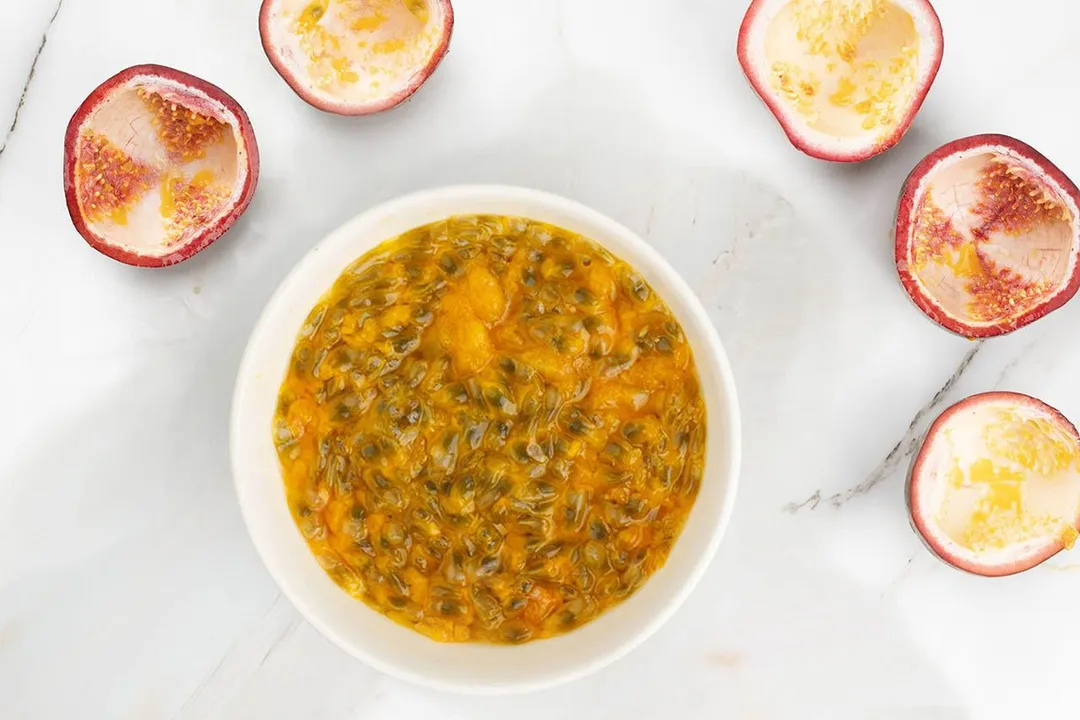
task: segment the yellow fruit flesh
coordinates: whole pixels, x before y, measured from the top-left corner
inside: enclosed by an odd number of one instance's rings
[[[770,70],[773,89],[805,118],[810,127],[837,137],[854,137],[870,131],[885,135],[897,126],[912,99],[917,82],[921,41],[912,16],[896,4],[885,0],[790,0],[770,22],[765,36],[765,54]]]
[[[983,457],[960,459],[954,455],[951,468],[947,471],[944,501],[936,519],[944,531],[959,545],[976,552],[999,550],[1039,538],[1058,536],[1065,545],[1072,544],[1077,534],[1074,525],[1080,499],[1080,451],[1075,440],[1046,419],[1022,417],[1012,410],[994,410],[990,423],[980,428]],[[954,442],[950,429],[946,431],[948,443]]]
[[[287,18],[288,28],[296,43],[309,79],[321,90],[352,99],[362,99],[406,79],[427,61],[438,42],[440,29],[432,21],[426,4],[420,0],[284,0],[282,14]]]
[[[183,174],[176,172],[165,174],[160,183],[160,213],[163,219],[170,219],[177,213],[177,198],[184,184]],[[200,170],[191,177],[190,185],[199,190],[208,188],[214,180],[214,173],[209,170]]]

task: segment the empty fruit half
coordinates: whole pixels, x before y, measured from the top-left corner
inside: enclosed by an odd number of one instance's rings
[[[219,88],[194,76],[163,66],[141,65],[122,71],[95,89],[74,114],[67,127],[64,152],[64,183],[68,209],[76,229],[91,246],[107,256],[134,266],[159,267],[175,264],[201,251],[228,230],[250,203],[256,187],[259,161],[257,147],[250,120],[234,99]]]
[[[969,397],[945,411],[930,428],[913,462],[907,487],[908,501],[913,526],[932,552],[954,567],[984,576],[1003,576],[1029,569],[1075,543],[1080,516],[1080,439],[1074,426],[1055,409],[1029,396],[1008,392],[992,392]]]
[[[771,111],[795,147],[811,156],[829,161],[856,162],[875,156],[896,144],[909,128],[939,70],[944,45],[939,18],[928,0],[753,0],[744,18],[738,38],[738,58],[750,84]]]
[[[264,0],[260,11],[260,31],[265,52],[276,70],[302,99],[319,109],[343,115],[365,115],[389,109],[408,99],[433,73],[447,52],[454,22],[453,10],[449,0]]]
[[[895,258],[900,278],[911,299],[933,320],[953,332],[971,338],[1001,335],[1033,322],[1066,303],[1080,287],[1078,256],[1080,249],[1080,191],[1062,172],[1033,148],[1015,139],[1000,135],[979,135],[952,142],[933,152],[912,171],[901,194],[896,226]]]

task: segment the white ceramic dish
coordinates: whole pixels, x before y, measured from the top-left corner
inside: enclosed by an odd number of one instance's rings
[[[387,674],[436,689],[485,694],[531,691],[585,676],[623,656],[650,636],[674,613],[701,578],[716,550],[732,513],[740,461],[740,420],[733,376],[720,340],[696,296],[659,254],[627,228],[578,203],[542,192],[503,186],[457,186],[417,193],[380,205],[351,220],[322,241],[295,267],[273,296],[255,326],[240,367],[233,401],[230,439],[233,472],[242,513],[260,557],[283,592],[311,624],[342,649]],[[514,646],[437,643],[380,615],[336,586],[318,565],[290,516],[270,429],[278,395],[298,332],[310,310],[349,264],[376,245],[407,230],[454,215],[477,213],[528,217],[563,227],[592,239],[635,267],[664,299],[680,322],[693,348],[707,409],[708,425],[705,473],[698,498],[665,566],[626,601],[586,625],[560,637]]]

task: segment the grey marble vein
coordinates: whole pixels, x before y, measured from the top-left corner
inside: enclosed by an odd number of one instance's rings
[[[17,127],[20,113],[26,101],[29,89],[35,75],[36,67],[46,45],[49,32],[57,18],[65,0],[59,0],[42,34],[41,40],[34,57],[27,77],[22,89],[19,101],[16,107],[12,122],[0,146],[0,157],[4,153]]]
[[[883,600],[888,595],[894,591],[908,576],[912,568],[912,563],[917,555],[911,555],[889,583],[882,591],[879,596],[879,600]]]
[[[785,512],[795,514],[804,508],[813,511],[824,501],[837,509],[853,498],[867,493],[884,480],[892,475],[898,466],[915,452],[922,435],[922,421],[939,407],[968,368],[983,346],[984,341],[980,340],[974,344],[945,383],[925,405],[919,409],[910,422],[905,433],[876,468],[859,484],[824,498],[820,489],[816,491],[804,501],[787,503],[784,507]]]
[[[1000,372],[995,382],[994,387],[998,387],[1002,384],[1012,371],[1016,369],[1020,362],[1025,359],[1028,353],[1038,344],[1038,340],[1033,340],[1025,345],[1014,358],[1005,365]]]
[[[262,668],[271,656],[298,628],[302,621],[298,616],[289,622],[283,632],[275,639],[262,657],[254,671],[256,672]]]

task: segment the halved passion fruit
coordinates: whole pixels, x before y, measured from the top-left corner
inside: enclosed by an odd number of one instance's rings
[[[945,411],[930,428],[913,462],[907,487],[908,502],[913,526],[930,550],[947,563],[969,572],[986,576],[1009,575],[1029,569],[1075,543],[1080,523],[1080,437],[1072,424],[1055,409],[1030,396],[1009,392],[994,392],[971,396]]]
[[[68,211],[77,230],[93,248],[116,260],[135,266],[160,267],[175,264],[201,251],[228,230],[249,205],[257,184],[259,157],[251,122],[236,101],[220,88],[184,72],[157,65],[139,65],[120,72],[93,91],[70,119],[65,138],[64,181]]]
[[[971,338],[1002,335],[1035,321],[1066,303],[1080,288],[1080,208],[1080,192],[1064,173],[1031,147],[1009,136],[979,135],[951,142],[927,156],[908,176],[900,201],[896,225],[895,258],[901,281],[911,298],[931,319],[955,333]]]
[[[753,0],[742,24],[738,40],[738,58],[750,84],[772,112],[795,147],[813,157],[830,161],[853,162],[870,158],[894,146],[907,131],[936,76],[941,63],[944,45],[940,21],[928,0]]]
[[[389,109],[408,99],[433,73],[447,52],[454,22],[454,14],[450,0],[263,0],[260,14],[260,31],[265,52],[276,70],[302,99],[319,109],[343,115],[365,115]]]

